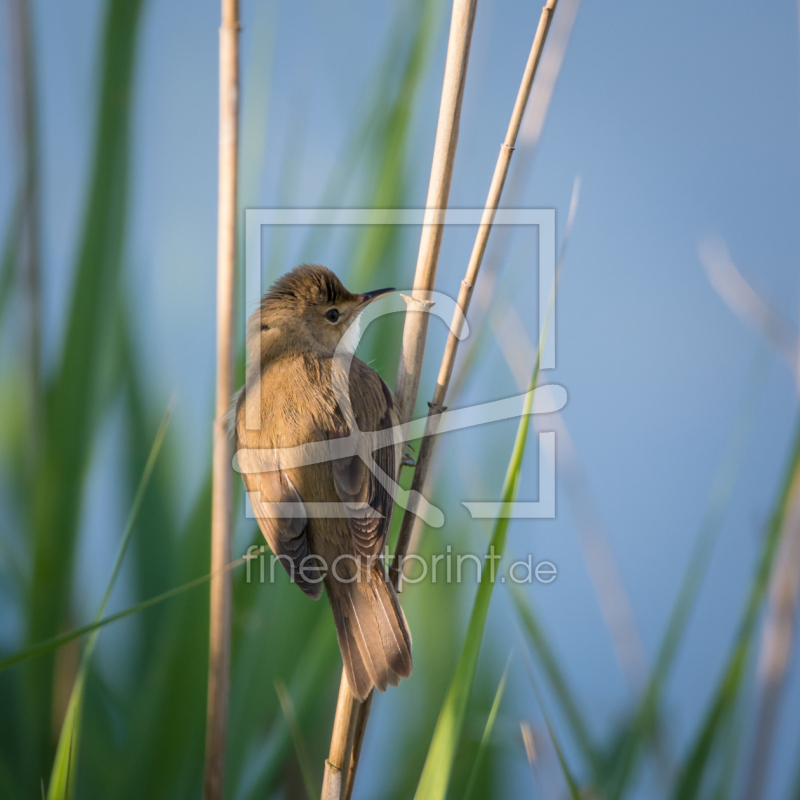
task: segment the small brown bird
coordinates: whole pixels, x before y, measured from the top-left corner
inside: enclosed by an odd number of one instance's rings
[[[283,449],[318,442],[330,444],[353,434],[381,431],[398,424],[392,393],[380,377],[362,361],[348,355],[351,414],[343,410],[334,383],[337,371],[335,354],[352,349],[358,338],[358,316],[369,303],[392,289],[356,294],[349,292],[329,268],[303,264],[281,277],[266,295],[248,323],[248,380],[235,405],[235,443],[243,478],[260,527],[273,552],[298,586],[311,598],[319,599],[324,584],[330,601],[347,678],[353,695],[363,701],[374,685],[382,692],[412,672],[411,635],[393,587],[387,581],[380,555],[385,545],[394,499],[364,459],[371,459],[393,481],[404,445],[390,443],[373,449],[369,436],[361,437],[360,453],[297,466]],[[256,388],[260,374],[260,428],[246,426],[246,392]],[[259,450],[274,450],[271,470],[259,471],[266,465],[265,456],[245,457]],[[326,502],[346,511],[337,515],[310,512]],[[353,432],[345,416],[359,429]],[[275,514],[274,508],[291,509]]]

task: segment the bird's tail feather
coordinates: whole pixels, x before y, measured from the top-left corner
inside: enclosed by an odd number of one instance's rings
[[[326,584],[335,622],[345,670],[352,693],[358,700],[364,700],[374,685],[382,692],[390,685],[396,686],[402,678],[408,677],[412,669],[411,638],[406,620],[393,588],[386,580],[382,569],[376,567],[369,572],[369,579],[345,583],[329,578]]]

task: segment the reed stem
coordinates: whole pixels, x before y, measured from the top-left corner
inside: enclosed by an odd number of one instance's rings
[[[429,415],[411,487],[418,492],[423,490],[433,450],[434,439],[457,353],[458,341],[478,275],[508,172],[510,162],[534,79],[558,0],[548,0],[542,11],[504,141],[501,147],[481,222],[454,313],[454,319],[443,356],[433,400],[429,404]],[[412,306],[422,304],[433,286],[447,200],[446,196],[439,207],[438,224],[424,227],[413,292],[407,313],[396,392],[402,420],[408,420],[413,413],[421,370],[428,316]],[[352,763],[348,772],[345,800],[351,796],[372,695],[357,710],[354,721],[356,730],[352,750]],[[401,576],[399,566],[407,553],[416,517],[408,508],[403,518],[390,574],[394,587],[399,587]],[[428,214],[435,184],[432,176],[428,199]],[[453,167],[450,163],[447,185],[447,194]],[[457,141],[457,119],[453,133]],[[446,106],[443,92],[442,109]],[[434,154],[434,170],[438,163]],[[440,109],[440,132],[442,126]]]
[[[454,0],[451,21],[438,123],[425,214],[412,293],[408,303],[395,391],[400,419],[405,422],[412,417],[418,389],[427,330],[428,316],[424,311],[429,302],[428,295],[434,285],[458,139],[461,110],[471,42],[478,0]],[[330,750],[323,783],[322,800],[338,800],[351,795],[372,697],[371,693],[364,703],[359,703],[352,696],[343,673]],[[339,771],[331,777],[331,766]]]
[[[547,0],[541,15],[511,117],[505,140],[501,146],[482,218],[465,275],[462,282],[453,321],[445,348],[433,397],[430,403],[425,435],[420,450],[412,483],[412,491],[423,492],[434,447],[440,414],[445,409],[444,404],[457,353],[460,334],[466,317],[506,178],[515,144],[534,79],[558,0]],[[418,519],[411,509],[406,509],[402,521],[390,574],[393,584],[398,588],[401,580],[400,567],[403,558],[407,553],[413,530]]]
[[[361,704],[353,697],[344,670],[342,673],[329,755],[325,763],[322,792],[322,798],[340,798],[349,773],[349,767],[358,710]]]
[[[434,286],[457,145],[461,110],[472,34],[478,0],[454,0],[443,86],[425,214],[412,293],[406,314],[401,353],[395,390],[401,421],[408,421],[413,413],[420,379],[429,315],[423,311],[428,303],[428,294]]]
[[[237,0],[222,0],[222,18],[220,30],[218,248],[217,267],[217,371],[215,413],[213,428],[213,466],[211,544],[210,623],[204,795],[205,800],[222,800],[223,787],[229,688],[230,656],[231,575],[224,567],[230,561],[232,516],[232,443],[227,433],[224,418],[233,392],[234,298],[236,246],[236,217],[239,75],[239,12]]]

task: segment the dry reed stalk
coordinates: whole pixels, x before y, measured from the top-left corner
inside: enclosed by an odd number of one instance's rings
[[[413,413],[419,384],[429,315],[424,312],[429,305],[428,294],[434,286],[457,145],[462,102],[477,4],[477,0],[454,0],[451,21],[437,130],[423,226],[413,287],[406,314],[401,353],[395,390],[400,419],[407,422]],[[351,797],[362,743],[372,699],[372,694],[361,704],[352,697],[343,673],[322,793],[322,800],[338,800]],[[340,776],[346,774],[344,786]]]
[[[516,149],[515,166],[504,189],[505,207],[516,208],[530,172],[540,138],[580,5],[580,0],[561,0],[558,17],[554,21],[548,35],[548,46],[542,57],[520,130]],[[499,271],[509,245],[512,230],[512,226],[502,226],[494,234],[486,253],[481,271],[481,285],[473,296],[471,305],[472,315],[471,328],[476,331],[482,327],[492,298]],[[467,342],[467,351],[454,370],[449,389],[451,398],[460,392],[468,373],[468,367],[472,362],[471,356],[478,344],[480,337],[471,337]],[[531,361],[525,364],[524,388],[528,386]]]
[[[349,768],[359,707],[363,706],[353,696],[343,670],[340,684],[329,755],[325,763],[322,791],[322,798],[341,798],[344,780],[343,775],[349,776]],[[372,697],[371,693],[366,702],[370,702]]]
[[[421,372],[429,315],[423,311],[429,306],[428,292],[433,291],[442,237],[458,137],[460,117],[470,48],[477,4],[477,0],[455,0],[453,6],[443,86],[425,214],[412,293],[405,319],[401,354],[395,390],[401,420],[408,421],[414,410]]]
[[[521,721],[520,726],[524,747],[537,793],[538,797],[545,797],[538,774],[537,766],[539,759],[538,752],[533,731],[530,724],[526,721]]]
[[[558,0],[548,0],[542,11],[505,138],[501,147],[479,229],[457,303],[432,402],[412,484],[413,489],[421,493],[424,487],[433,447],[433,442],[456,357],[458,342],[503,189],[511,158],[533,82]],[[431,227],[427,241],[424,227],[413,294],[407,312],[403,340],[403,347],[396,388],[402,419],[408,420],[413,413],[419,381],[427,327],[427,315],[412,307],[416,303],[420,307],[427,296],[424,292],[432,290],[443,228],[440,224]],[[356,710],[353,723],[355,728],[345,800],[351,797],[356,772],[372,698],[372,694]],[[412,509],[406,509],[403,519],[390,572],[391,579],[395,587],[399,586],[401,576],[399,566],[407,552],[416,517]],[[447,199],[439,208],[438,219],[442,222]],[[434,180],[432,175],[428,201],[430,211]],[[452,167],[451,161],[447,181],[448,194]],[[441,112],[437,144],[442,125]],[[446,105],[443,91],[442,109]],[[434,153],[434,169],[438,163]],[[413,372],[409,372],[409,364],[414,366]]]
[[[543,8],[511,117],[505,140],[501,146],[482,218],[465,276],[462,282],[454,316],[441,364],[433,398],[430,403],[425,435],[421,445],[412,483],[412,491],[423,493],[439,421],[454,365],[461,333],[500,199],[527,102],[558,0],[548,0]],[[417,518],[412,509],[405,509],[390,573],[395,587],[400,585],[402,558],[407,552]]]
[[[364,702],[358,705],[356,716],[353,725],[353,741],[347,779],[346,790],[344,796],[344,800],[351,800],[355,778],[359,762],[368,720],[374,695],[374,691],[369,695]]]
[[[213,426],[213,474],[212,497],[209,660],[207,707],[204,800],[222,800],[229,690],[231,577],[226,567],[230,560],[232,513],[232,443],[227,433],[224,419],[233,392],[234,300],[236,244],[237,153],[238,139],[239,75],[239,12],[237,0],[222,0],[222,17],[220,31],[218,247],[217,270],[217,372],[215,414]]]
[[[709,237],[700,242],[699,255],[711,285],[730,309],[743,321],[770,342],[789,368],[800,392],[800,373],[797,368],[800,361],[800,348],[795,328],[748,283],[733,261],[725,242],[715,237]]]

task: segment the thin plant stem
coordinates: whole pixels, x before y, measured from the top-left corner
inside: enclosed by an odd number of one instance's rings
[[[796,499],[791,512],[785,521],[782,539],[770,587],[771,600],[769,612],[764,623],[759,658],[760,698],[756,721],[754,741],[745,793],[745,800],[755,800],[764,796],[764,792],[783,687],[791,652],[798,591],[800,583],[800,502]]]
[[[239,82],[239,10],[237,0],[222,0],[222,18],[220,30],[218,244],[217,273],[217,370],[215,416],[213,426],[213,473],[212,496],[209,658],[204,789],[204,800],[222,799],[229,694],[231,578],[227,570],[221,569],[230,561],[232,518],[232,443],[227,433],[224,419],[233,391],[234,365],[234,302],[236,247],[236,221]]]
[[[718,732],[729,724],[739,697],[753,646],[753,637],[758,621],[763,599],[768,589],[774,565],[789,518],[800,501],[800,427],[795,434],[791,457],[774,511],[762,545],[755,574],[751,582],[734,644],[700,727],[677,777],[674,797],[679,798],[693,798],[697,796],[717,741]]]
[[[560,414],[555,413],[547,424],[556,426],[557,439],[561,444],[561,457],[567,478],[566,484],[568,501],[574,517],[583,554],[618,661],[632,691],[638,692],[643,682],[647,667],[646,656],[630,601],[620,574],[619,568],[567,426]],[[489,320],[490,327],[494,329],[498,343],[517,382],[518,390],[523,391],[526,385],[525,371],[530,360],[525,354],[533,352],[534,347],[528,338],[517,312],[510,306],[499,310]],[[564,262],[577,210],[580,181],[576,176],[569,213],[556,269],[559,273]]]
[[[464,800],[470,800],[475,788],[482,765],[504,693],[512,657],[513,650],[507,661],[505,669],[501,677],[487,720],[477,754],[474,759],[470,776],[464,794]]]
[[[412,417],[419,384],[429,316],[425,311],[431,304],[427,294],[433,290],[442,238],[458,138],[461,110],[471,42],[477,4],[477,0],[455,0],[453,7],[439,116],[424,220],[413,287],[405,319],[402,346],[395,391],[400,419],[405,422]]]
[[[547,0],[542,11],[504,141],[501,147],[481,222],[454,313],[454,319],[445,349],[433,398],[412,484],[414,490],[422,493],[433,450],[433,442],[456,357],[459,339],[508,172],[510,162],[534,79],[558,0]],[[407,313],[396,390],[401,418],[408,419],[413,412],[419,381],[428,315],[421,312],[426,296],[423,292],[432,290],[441,239],[441,224],[446,203],[440,206],[439,225],[424,226],[414,288]],[[350,800],[371,702],[371,694],[356,712],[353,725],[358,733],[352,748],[352,764],[348,772],[345,800]],[[407,552],[416,517],[411,509],[407,509],[402,521],[390,574],[393,585],[398,588],[401,577],[399,566]],[[432,175],[426,217],[430,213],[434,179]],[[452,45],[456,11],[454,6],[450,45]],[[442,104],[444,110],[447,81],[446,73]],[[442,127],[441,112],[437,144]],[[434,172],[438,164],[434,153]],[[466,57],[462,67],[466,73]],[[415,371],[413,375],[409,371],[413,365]],[[427,241],[425,231],[430,228]]]
[[[548,47],[540,62],[536,83],[532,90],[517,142],[514,166],[510,171],[508,182],[504,190],[505,206],[513,208],[517,206],[530,173],[533,161],[548,112],[550,103],[562,65],[581,0],[561,0],[559,12],[548,35]],[[482,278],[471,304],[473,315],[470,327],[474,330],[480,330],[489,311],[490,303],[495,297],[494,288],[512,236],[512,226],[501,226],[495,233],[487,250],[481,270]],[[451,396],[459,394],[476,356],[482,338],[475,336],[468,339],[451,380]],[[580,179],[576,176],[576,188],[573,192],[573,202]],[[526,373],[522,384],[527,385]],[[570,206],[570,220],[574,212]]]
[[[511,117],[505,140],[501,146],[480,226],[475,241],[465,277],[462,281],[453,321],[445,348],[433,397],[430,403],[425,435],[420,450],[412,483],[412,491],[423,492],[433,450],[440,415],[444,408],[444,403],[457,353],[459,340],[501,196],[522,119],[542,52],[558,0],[548,0],[542,12]],[[394,586],[399,586],[401,577],[399,566],[408,549],[416,519],[412,508],[405,511],[398,537],[393,563],[390,572]]]
[[[519,651],[521,651],[525,667],[544,720],[552,745],[554,749],[566,784],[568,788],[570,797],[574,800],[580,800],[581,792],[578,783],[569,766],[552,721],[544,703],[543,695],[539,687],[523,643]],[[530,757],[532,770],[534,762]],[[528,750],[528,744],[526,740],[526,750]]]
[[[296,753],[307,795],[309,800],[314,800],[319,790],[314,778],[309,752],[301,731],[296,711],[287,686],[283,681],[279,680],[274,684],[286,723],[295,746]]]
[[[25,647],[0,661],[0,673],[20,663],[40,656],[53,651],[68,643],[100,629],[121,619],[137,614],[212,580],[222,572],[228,572],[247,562],[248,558],[258,555],[260,551],[249,556],[245,555],[223,566],[219,571],[203,575],[132,606],[82,626]]]
[[[88,637],[73,684],[59,738],[48,790],[48,800],[60,800],[72,795],[71,767],[73,760],[73,750],[78,751],[81,732],[81,719],[83,711],[86,677],[100,631],[98,627]],[[94,619],[96,624],[101,621],[126,555],[138,515],[163,442],[175,403],[174,394],[158,429],[140,480],[117,551],[108,582]]]
[[[433,290],[444,225],[444,215],[447,208],[457,145],[463,96],[477,4],[477,0],[454,0],[451,21],[438,123],[424,220],[412,293],[408,303],[395,391],[399,416],[402,421],[408,421],[413,413],[419,384],[428,322],[429,293]],[[372,694],[361,704],[353,698],[343,673],[329,753],[323,783],[322,800],[338,800],[351,795],[371,701]],[[347,776],[343,787],[341,775]]]
[[[495,582],[493,572],[488,576],[484,570],[480,576],[464,644],[454,673],[440,711],[415,795],[415,800],[445,800],[454,764],[457,745],[462,735],[467,708],[474,680],[489,608]],[[516,436],[503,483],[501,494],[503,509],[514,502],[518,488],[533,404],[533,394],[538,384],[544,342],[555,295],[555,285],[552,292],[522,413],[519,418]],[[487,558],[502,558],[507,538],[510,516],[502,513],[495,516],[492,534],[487,552]]]
[[[329,754],[325,764],[321,797],[325,800],[339,800],[345,790],[343,776],[349,777],[349,771],[359,707],[363,705],[352,695],[344,670],[342,673]]]
[[[348,778],[344,800],[351,800],[355,778],[359,762],[368,720],[374,695],[374,690],[368,696],[363,703],[359,704],[356,717],[354,724],[354,731],[352,751],[348,773]]]

